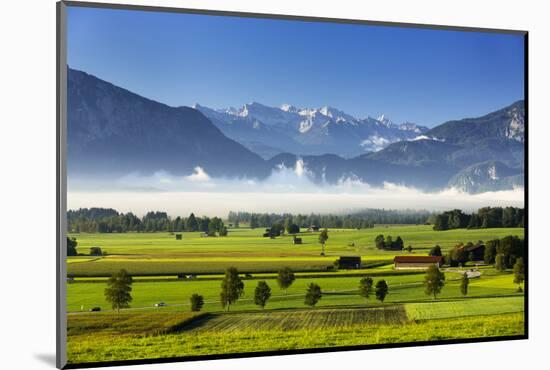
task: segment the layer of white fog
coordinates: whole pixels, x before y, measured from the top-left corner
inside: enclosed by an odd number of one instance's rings
[[[246,179],[236,180],[213,178],[198,166],[193,173],[187,176],[173,176],[163,171],[158,172],[151,176],[141,176],[137,174],[131,174],[109,183],[98,181],[81,181],[69,178],[68,209],[96,207],[113,208],[121,212],[132,212],[138,215],[154,210],[166,211],[170,215],[188,215],[191,211],[198,215],[225,216],[230,211],[270,212],[277,213],[345,213],[368,208],[442,210],[458,208],[468,212],[485,206],[514,206],[523,207],[524,193],[522,188],[512,190],[471,194],[452,189],[435,192],[424,192],[413,188],[387,183],[382,187],[374,187],[361,181],[350,179],[342,179],[336,184],[331,185],[325,184],[319,185],[310,180],[307,169],[299,162],[294,169],[280,167],[267,179],[262,181]]]

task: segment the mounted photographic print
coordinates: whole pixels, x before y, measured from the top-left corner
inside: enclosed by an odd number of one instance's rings
[[[288,354],[527,338],[527,113],[526,32],[333,19],[72,2],[60,2],[58,14],[58,366],[68,368]]]

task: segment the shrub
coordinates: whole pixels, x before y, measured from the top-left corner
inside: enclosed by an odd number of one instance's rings
[[[204,304],[204,300],[203,296],[200,295],[195,293],[190,298],[191,307],[191,311],[196,312],[200,311],[202,308]]]
[[[101,256],[103,255],[102,251],[100,247],[91,247],[90,250],[90,255],[93,256]]]

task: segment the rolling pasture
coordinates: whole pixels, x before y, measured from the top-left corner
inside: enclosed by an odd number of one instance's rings
[[[158,276],[185,273],[203,274],[222,273],[229,266],[237,267],[241,272],[275,272],[285,265],[297,271],[326,271],[340,255],[361,255],[364,264],[378,264],[382,262],[391,262],[398,252],[377,250],[374,244],[375,237],[380,234],[402,237],[406,246],[411,245],[414,249],[412,254],[427,254],[428,250],[436,244],[440,245],[444,252],[460,242],[470,242],[484,241],[511,235],[523,236],[523,228],[504,228],[492,229],[433,231],[429,225],[414,225],[412,226],[381,226],[361,230],[331,229],[327,243],[326,256],[320,256],[321,247],[317,240],[318,233],[301,233],[303,244],[294,246],[291,236],[285,236],[272,239],[262,237],[263,229],[231,229],[228,237],[201,237],[199,233],[183,232],[183,240],[175,240],[175,236],[167,233],[81,234],[69,234],[78,240],[77,251],[82,254],[89,254],[89,248],[99,246],[108,255],[103,257],[79,256],[69,258],[67,268],[69,276],[108,276],[124,267],[132,275]]]
[[[203,295],[205,300],[204,311],[218,311],[222,310],[219,300],[221,278],[215,280],[177,281],[153,282],[137,280],[133,285],[133,308],[153,309],[154,304],[162,301],[169,305],[163,310],[187,310],[189,306],[189,298],[194,292]],[[304,308],[304,294],[308,284],[317,282],[321,287],[324,295],[317,306],[328,306],[376,304],[376,300],[372,297],[368,302],[357,294],[360,277],[340,277],[310,278],[305,276],[297,278],[293,285],[285,292],[278,287],[274,278],[264,279],[272,289],[272,296],[266,308]],[[385,302],[397,303],[432,299],[424,294],[422,283],[424,276],[423,272],[418,273],[386,276],[380,276],[388,283],[390,290]],[[71,312],[80,311],[83,305],[85,310],[98,305],[105,309],[109,308],[103,294],[105,282],[76,283],[67,285],[67,310]],[[478,279],[471,280],[468,297],[485,297],[499,295],[516,295],[516,287],[512,284],[513,276],[509,273],[499,275],[483,275]],[[253,301],[253,293],[257,283],[257,279],[248,279],[243,281],[245,288],[243,296],[232,306],[230,310],[249,310],[257,308]],[[441,294],[441,298],[460,298],[459,273],[447,273],[447,283]]]
[[[460,293],[460,278],[464,268],[443,269],[446,275],[445,286],[435,301],[424,293],[424,270],[393,270],[393,256],[410,252],[380,251],[374,247],[374,238],[379,234],[401,236],[405,244],[413,247],[412,254],[425,255],[432,246],[439,244],[445,252],[458,243],[499,238],[509,235],[523,236],[523,229],[494,229],[433,231],[430,226],[382,226],[361,230],[330,230],[326,256],[321,256],[316,233],[302,233],[303,245],[293,245],[292,237],[262,238],[263,229],[231,229],[228,237],[201,237],[199,233],[183,233],[183,241],[168,233],[72,234],[77,239],[79,256],[68,258],[68,274],[75,279],[67,284],[68,335],[69,362],[85,362],[297,349],[503,336],[518,336],[524,333],[524,297],[514,284],[512,271],[497,271],[491,266],[477,266],[482,276],[471,280],[466,298]],[[131,307],[118,313],[111,310],[104,296],[106,277],[124,267],[134,276]],[[220,288],[224,270],[231,265],[238,268],[244,283],[244,294],[226,312],[220,304]],[[375,299],[374,294],[367,299],[359,295],[359,280],[366,276],[387,281],[390,290],[383,303]],[[334,260],[343,255],[361,256],[363,264],[360,270],[334,270]],[[254,304],[254,289],[261,279],[271,287],[271,297],[263,311]],[[286,265],[296,271],[296,280],[286,291],[278,288],[275,272]],[[317,283],[322,289],[322,297],[314,309],[304,305],[305,290],[310,283]],[[206,302],[200,313],[190,312],[189,296],[200,293]],[[107,256],[88,256],[90,247],[100,247]],[[199,274],[191,279],[177,279],[176,274]],[[101,312],[86,312],[92,307],[101,307]],[[166,307],[153,307],[158,302],[166,302]]]

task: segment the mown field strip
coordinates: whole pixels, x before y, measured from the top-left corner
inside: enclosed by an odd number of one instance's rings
[[[362,309],[333,309],[290,311],[274,311],[243,313],[225,313],[209,315],[195,321],[189,325],[181,328],[185,331],[199,331],[228,332],[253,329],[258,330],[298,330],[306,328],[327,328],[348,327],[356,325],[377,324],[404,324],[407,320],[407,315],[402,305],[393,305],[392,306]]]

